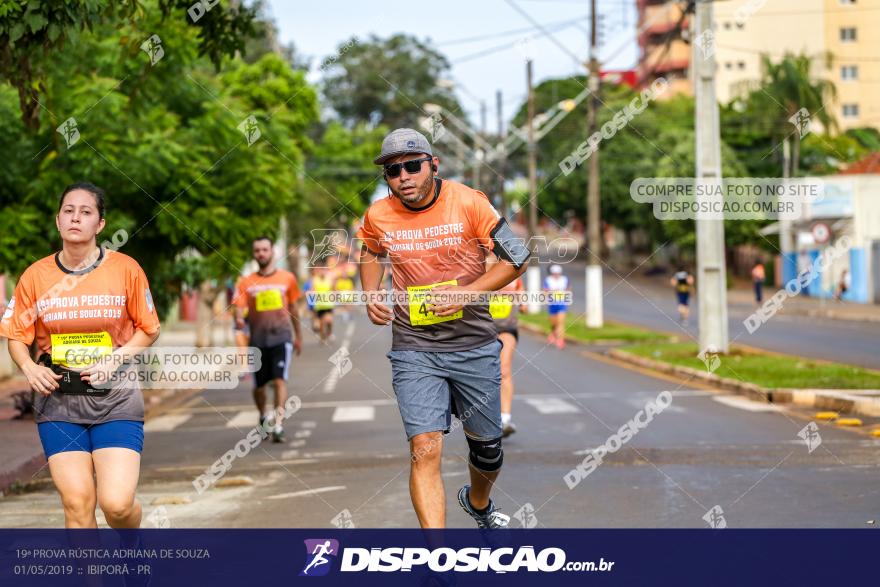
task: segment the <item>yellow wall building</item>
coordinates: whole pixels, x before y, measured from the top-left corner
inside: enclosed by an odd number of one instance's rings
[[[813,58],[812,70],[816,75],[834,82],[838,93],[837,100],[826,105],[832,112],[842,130],[865,126],[880,127],[880,0],[729,0],[714,3],[715,38],[717,70],[717,94],[719,102],[726,103],[757,82],[761,75],[761,53],[767,53],[776,62],[787,53],[806,54]],[[661,0],[638,0],[641,56],[638,70],[642,83],[649,83],[658,76],[671,74],[676,82],[672,90],[687,93],[692,91],[690,68],[682,69],[682,58],[689,58],[690,46],[682,39],[688,37],[687,31],[670,31],[674,26],[688,27],[690,18],[681,19],[678,3]],[[833,57],[829,68],[825,58],[828,53]],[[669,50],[663,46],[669,41]]]

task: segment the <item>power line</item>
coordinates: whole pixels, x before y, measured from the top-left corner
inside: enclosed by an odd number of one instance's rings
[[[520,43],[523,39],[517,39],[517,40],[492,47],[451,60],[452,64],[468,61],[482,57],[508,49]],[[546,36],[550,36],[551,29],[545,29],[524,39],[534,39]],[[574,26],[572,22],[566,25],[553,28],[551,32],[556,32]]]
[[[579,66],[583,66],[584,64],[583,60],[568,49],[569,48],[559,41],[545,28],[512,0],[505,0],[507,4],[513,8],[545,34],[556,46],[571,57]]]
[[[517,29],[482,35],[456,39],[435,43],[436,46],[447,46],[459,44],[464,44],[497,38],[534,31],[538,27],[532,26]],[[564,25],[573,25],[580,21],[587,20],[589,17],[579,17],[579,18],[553,22],[554,23],[548,23],[542,26],[549,27],[554,27]]]

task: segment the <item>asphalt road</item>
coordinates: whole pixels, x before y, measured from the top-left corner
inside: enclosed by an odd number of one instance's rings
[[[853,364],[876,369],[880,367],[880,326],[876,323],[829,319],[779,313],[750,335],[742,322],[755,310],[752,304],[728,303],[729,334],[731,341],[773,351]],[[684,340],[698,340],[699,313],[696,300],[692,295],[691,316],[687,326],[679,324],[675,295],[671,288],[660,288],[647,280],[617,275],[605,270],[603,278],[603,302],[605,314],[608,319],[674,333]],[[585,312],[585,284],[584,265],[577,263],[566,266],[566,273],[570,280],[574,300],[572,311],[579,313]]]
[[[810,421],[805,416],[740,398],[642,374],[590,356],[581,348],[549,349],[539,337],[523,332],[516,362],[514,419],[520,430],[505,442],[505,466],[493,496],[504,512],[514,515],[513,526],[564,527],[706,527],[705,515],[717,505],[728,527],[861,527],[880,516],[880,487],[877,483],[880,440],[819,423],[820,442],[811,453],[798,434]],[[302,356],[295,360],[289,390],[302,400],[302,408],[287,421],[285,444],[263,443],[246,456],[235,459],[224,480],[232,485],[195,492],[192,480],[238,443],[257,422],[248,380],[235,390],[202,392],[148,423],[139,494],[145,510],[144,527],[330,527],[350,524],[356,527],[417,527],[409,499],[407,447],[390,383],[390,367],[384,355],[390,346],[390,329],[373,326],[360,314],[349,325],[339,322],[336,343],[324,348],[310,335]],[[0,499],[0,527],[62,527],[60,501],[48,483],[42,489]],[[671,391],[671,404],[571,490],[563,479],[566,474],[664,391]],[[470,527],[473,523],[455,504],[455,493],[467,479],[466,444],[459,429],[446,440],[443,466],[450,527]],[[329,359],[344,345],[350,350],[351,370],[342,375]]]

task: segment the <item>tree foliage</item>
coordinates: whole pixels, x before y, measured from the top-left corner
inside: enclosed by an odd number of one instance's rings
[[[398,34],[386,39],[379,38],[374,35],[365,40],[354,37],[339,45],[337,53],[325,59],[320,68],[326,72],[323,82],[323,96],[343,122],[351,126],[363,121],[374,126],[382,123],[389,128],[404,127],[416,127],[418,118],[426,115],[423,110],[425,103],[436,103],[455,113],[462,110],[451,88],[438,86],[438,81],[448,79],[450,66],[448,60],[427,43],[409,35]]]
[[[281,217],[301,197],[298,180],[309,144],[305,131],[318,120],[317,92],[280,55],[266,54],[253,64],[237,59],[224,62],[218,73],[187,20],[163,18],[161,11],[146,11],[137,22],[95,25],[94,33],[81,35],[74,50],[57,51],[47,63],[43,85],[42,115],[35,130],[25,127],[14,88],[0,85],[0,115],[5,131],[0,153],[4,160],[0,199],[5,213],[0,221],[0,272],[19,273],[26,265],[58,248],[54,219],[61,189],[74,181],[89,180],[103,187],[108,195],[108,235],[122,227],[130,236],[122,250],[139,260],[151,279],[160,308],[165,308],[189,279],[221,279],[237,275],[248,256],[249,242],[257,233],[275,234]],[[140,45],[153,34],[161,38],[162,58],[154,64]],[[56,128],[74,118],[80,139],[68,145]],[[260,135],[251,145],[240,127],[252,116]]]
[[[181,20],[188,18],[186,10],[195,2],[191,0],[159,0],[152,2],[141,0],[7,0],[0,4],[0,77],[5,78],[17,90],[22,119],[28,128],[35,129],[39,126],[40,98],[45,96],[45,82],[47,74],[58,54],[64,51],[76,53],[91,32],[108,26],[115,28],[121,25],[131,27],[150,20],[148,13],[158,11],[162,18]],[[193,23],[191,16],[186,23],[197,31],[197,51],[219,67],[222,59],[244,49],[245,40],[255,35],[256,9],[240,3],[236,6],[217,5]],[[143,37],[149,36],[146,30],[142,30]]]

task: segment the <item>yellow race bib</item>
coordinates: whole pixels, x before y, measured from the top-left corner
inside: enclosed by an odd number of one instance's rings
[[[113,345],[110,333],[105,332],[88,333],[51,334],[51,355],[53,364],[70,368],[81,369],[86,368],[98,361],[101,357],[111,354],[113,350]]]
[[[407,288],[409,299],[409,315],[410,323],[414,326],[430,325],[449,321],[461,318],[464,312],[461,310],[449,316],[441,317],[436,316],[428,307],[428,303],[426,300],[426,294],[436,287],[446,285],[457,285],[457,279],[423,286],[411,286]]]
[[[261,312],[279,310],[283,308],[283,302],[281,292],[276,289],[269,289],[258,292],[256,295],[255,301],[256,311]]]
[[[499,320],[508,318],[512,312],[513,302],[504,298],[508,297],[500,294],[493,294],[490,300],[489,309],[492,319]]]

